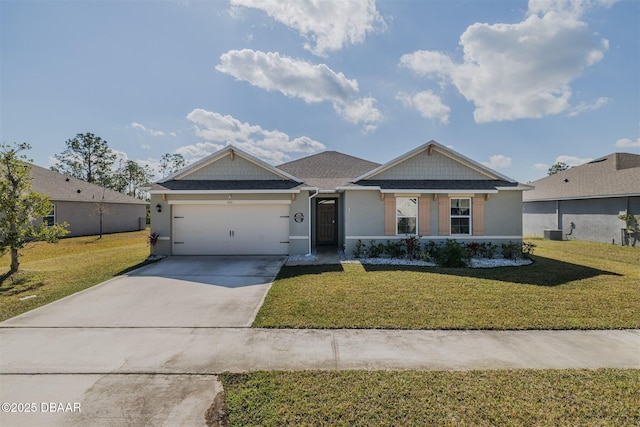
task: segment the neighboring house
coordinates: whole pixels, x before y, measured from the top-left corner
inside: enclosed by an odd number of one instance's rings
[[[452,239],[463,241],[490,241],[497,243],[522,240],[522,191],[528,188],[435,142],[431,141],[383,165],[332,151],[320,153],[274,167],[232,146],[227,147],[154,184],[151,188],[151,229],[160,235],[154,253],[168,255],[276,254],[309,254],[319,245],[333,245],[351,253],[357,242],[399,240],[411,235],[421,236],[422,241]]]
[[[559,238],[584,240],[611,243],[622,243],[623,229],[626,223],[618,218],[622,214],[640,215],[640,155],[625,153],[613,153],[585,164],[565,170],[530,183],[535,189],[524,194],[523,199],[523,234],[543,236],[545,230],[559,230]]]
[[[102,219],[102,233],[111,233],[141,230],[146,227],[146,210],[147,202],[74,178],[31,164],[31,174],[33,178],[31,185],[33,191],[46,195],[54,205],[54,209],[49,216],[45,218],[50,224],[68,222],[69,237],[73,236],[96,235],[100,233],[100,223]]]

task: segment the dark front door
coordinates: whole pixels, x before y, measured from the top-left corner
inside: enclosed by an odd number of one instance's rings
[[[336,199],[319,199],[317,205],[317,233],[316,242],[320,245],[326,245],[337,244],[337,218]]]

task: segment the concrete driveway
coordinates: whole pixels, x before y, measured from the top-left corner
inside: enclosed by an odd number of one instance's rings
[[[222,386],[212,373],[195,374],[191,361],[181,361],[180,354],[193,346],[206,353],[225,343],[218,340],[197,344],[197,331],[249,327],[285,258],[269,256],[265,257],[171,257],[32,311],[0,323],[0,399],[2,403],[1,426],[120,426],[125,425],[192,426],[205,425],[204,415]],[[132,362],[140,368],[127,372],[127,366]],[[169,369],[162,368],[170,361],[178,364]],[[165,335],[171,330],[173,337]]]
[[[234,256],[230,257],[172,257],[139,269],[126,276],[121,276],[89,289],[4,322],[2,326],[58,327],[250,327],[269,288],[285,259],[277,256]]]
[[[191,426],[205,425],[204,415],[221,387],[216,374],[226,371],[337,369],[413,369],[422,370],[611,368],[640,369],[640,330],[588,331],[438,331],[247,329],[283,258],[224,258],[171,258],[0,324],[0,401],[15,405],[16,412],[0,412],[0,426],[120,426],[124,425]]]

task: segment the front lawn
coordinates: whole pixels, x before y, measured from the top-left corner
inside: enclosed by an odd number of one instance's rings
[[[577,241],[547,241],[540,239],[525,239],[537,245],[533,264],[528,266],[485,269],[450,269],[430,267],[419,268],[346,264],[339,266],[310,266],[284,267],[272,287],[253,327],[300,328],[375,328],[410,329],[597,329],[640,328],[640,250],[636,248]]]
[[[7,278],[3,276],[9,271],[10,260],[9,253],[0,258],[0,321],[4,320],[95,285],[113,277],[144,262],[149,253],[147,243],[148,231],[104,235],[101,240],[96,236],[77,237],[62,239],[56,244],[40,242],[32,243],[22,251],[20,270],[17,275]]]
[[[222,374],[221,378],[225,391],[225,406],[229,426],[433,426],[456,425],[491,426],[499,425],[518,426],[640,426],[640,370],[599,369],[595,370],[529,370],[450,372],[376,371],[347,371],[259,372],[243,374]]]

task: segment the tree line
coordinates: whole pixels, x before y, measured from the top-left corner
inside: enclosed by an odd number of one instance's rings
[[[78,133],[75,137],[66,141],[66,149],[59,154],[54,155],[57,162],[51,169],[57,172],[125,194],[142,199],[146,199],[146,194],[138,188],[150,182],[155,178],[155,174],[149,165],[141,165],[134,161],[125,159],[109,148],[107,141],[91,133]],[[163,178],[174,173],[186,166],[186,161],[181,154],[165,153],[160,160],[160,172]]]

